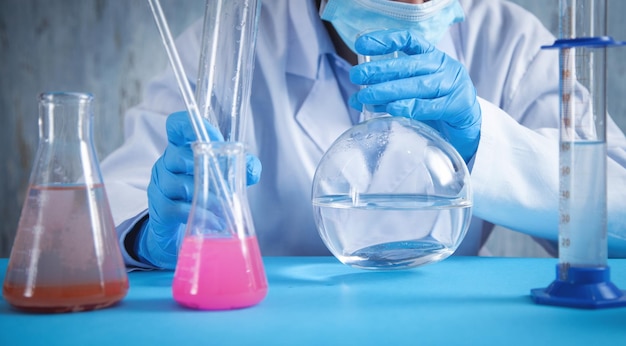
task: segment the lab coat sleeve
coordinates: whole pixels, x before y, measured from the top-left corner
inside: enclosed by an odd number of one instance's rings
[[[518,89],[509,103],[511,115],[504,110],[483,99],[479,100],[483,117],[481,139],[472,170],[472,183],[475,194],[474,215],[493,223],[537,237],[556,242],[558,237],[559,199],[559,139],[558,118],[559,93],[558,72],[554,71],[558,64],[554,55],[538,53],[527,67],[527,73],[519,80]],[[607,123],[607,181],[608,231],[609,257],[626,257],[626,194],[623,189],[626,184],[626,137],[609,116]]]
[[[127,111],[124,122],[125,130],[125,139],[123,144],[102,161],[101,168],[109,202],[117,232],[119,242],[125,262],[129,267],[150,268],[134,259],[126,249],[125,240],[128,234],[138,221],[143,219],[147,212],[148,203],[146,191],[151,177],[152,166],[162,154],[167,144],[165,124],[168,114],[186,109],[178,88],[175,77],[168,65],[164,72],[148,83],[141,103]],[[176,42],[183,65],[190,81],[194,84],[197,69],[201,23],[196,23],[178,38]]]
[[[559,164],[558,129],[548,128],[532,130],[518,123],[501,109],[484,100],[480,100],[483,116],[483,123],[480,143],[472,169],[472,185],[474,189],[474,215],[493,223],[540,238],[556,241],[558,236],[559,188],[558,174]],[[612,140],[608,146],[607,168],[608,240],[610,257],[626,257],[626,205],[624,189],[626,185],[626,153],[623,135],[616,126],[612,123],[608,132]],[[614,142],[623,144],[618,146]]]
[[[555,241],[557,237],[558,194],[558,148],[554,139],[558,133],[552,135],[531,130],[518,123],[503,110],[483,99],[479,99],[483,118],[480,143],[472,168],[472,184],[474,191],[474,215],[496,224],[535,236]]]

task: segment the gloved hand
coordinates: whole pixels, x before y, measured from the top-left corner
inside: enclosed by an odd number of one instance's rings
[[[147,192],[148,198],[148,221],[144,223],[137,236],[135,244],[135,253],[140,261],[162,268],[171,269],[175,268],[177,259],[178,243],[184,234],[186,224],[192,201],[194,180],[193,173],[194,165],[191,144],[196,141],[196,136],[187,112],[178,112],[172,114],[167,118],[166,125],[168,144],[162,156],[155,162]],[[257,157],[247,154],[247,172],[246,177],[248,186],[255,184],[259,181],[261,172],[261,164]],[[220,141],[224,138],[217,129],[205,122],[210,139],[214,141]]]
[[[356,84],[368,86],[351,96],[350,105],[360,111],[364,104],[378,112],[386,112],[393,116],[402,116],[422,121],[434,128],[447,139],[463,158],[467,162],[472,158],[478,148],[481,124],[481,111],[472,81],[461,63],[438,50],[416,33],[404,30],[380,30],[363,35],[355,42],[355,49],[359,54],[372,56],[386,54],[398,51],[405,53],[398,58],[368,62],[353,67],[350,72],[351,81]]]

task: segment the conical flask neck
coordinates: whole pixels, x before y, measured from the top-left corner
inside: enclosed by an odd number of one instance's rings
[[[39,144],[31,177],[31,185],[78,184],[94,185],[102,182],[92,137],[92,95],[84,93],[53,92],[39,94]]]
[[[39,118],[40,140],[47,142],[77,142],[84,141],[91,142],[92,122],[92,102],[93,98],[90,94],[76,93],[55,92],[41,94],[39,98]]]
[[[241,239],[254,234],[254,229],[247,200],[245,179],[246,165],[244,147],[242,143],[236,142],[217,142],[207,143],[197,142],[193,144],[194,156],[194,193],[192,205],[187,227],[187,234],[201,234],[213,237],[236,237]]]

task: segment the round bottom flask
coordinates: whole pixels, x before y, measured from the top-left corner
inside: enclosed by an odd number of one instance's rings
[[[470,177],[466,164],[454,148],[429,126],[415,120],[399,117],[383,116],[364,121],[343,133],[323,156],[317,168],[312,184],[312,202],[318,231],[327,248],[343,263],[357,268],[377,270],[405,269],[443,260],[455,251],[463,239],[469,226],[472,208]]]

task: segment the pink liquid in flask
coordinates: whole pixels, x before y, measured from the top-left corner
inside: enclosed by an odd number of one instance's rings
[[[187,236],[183,241],[174,277],[173,288],[173,294],[175,301],[184,306],[202,310],[222,310],[243,308],[258,304],[266,296],[268,287],[257,239],[253,236],[243,239],[235,238],[205,238],[197,236]]]

